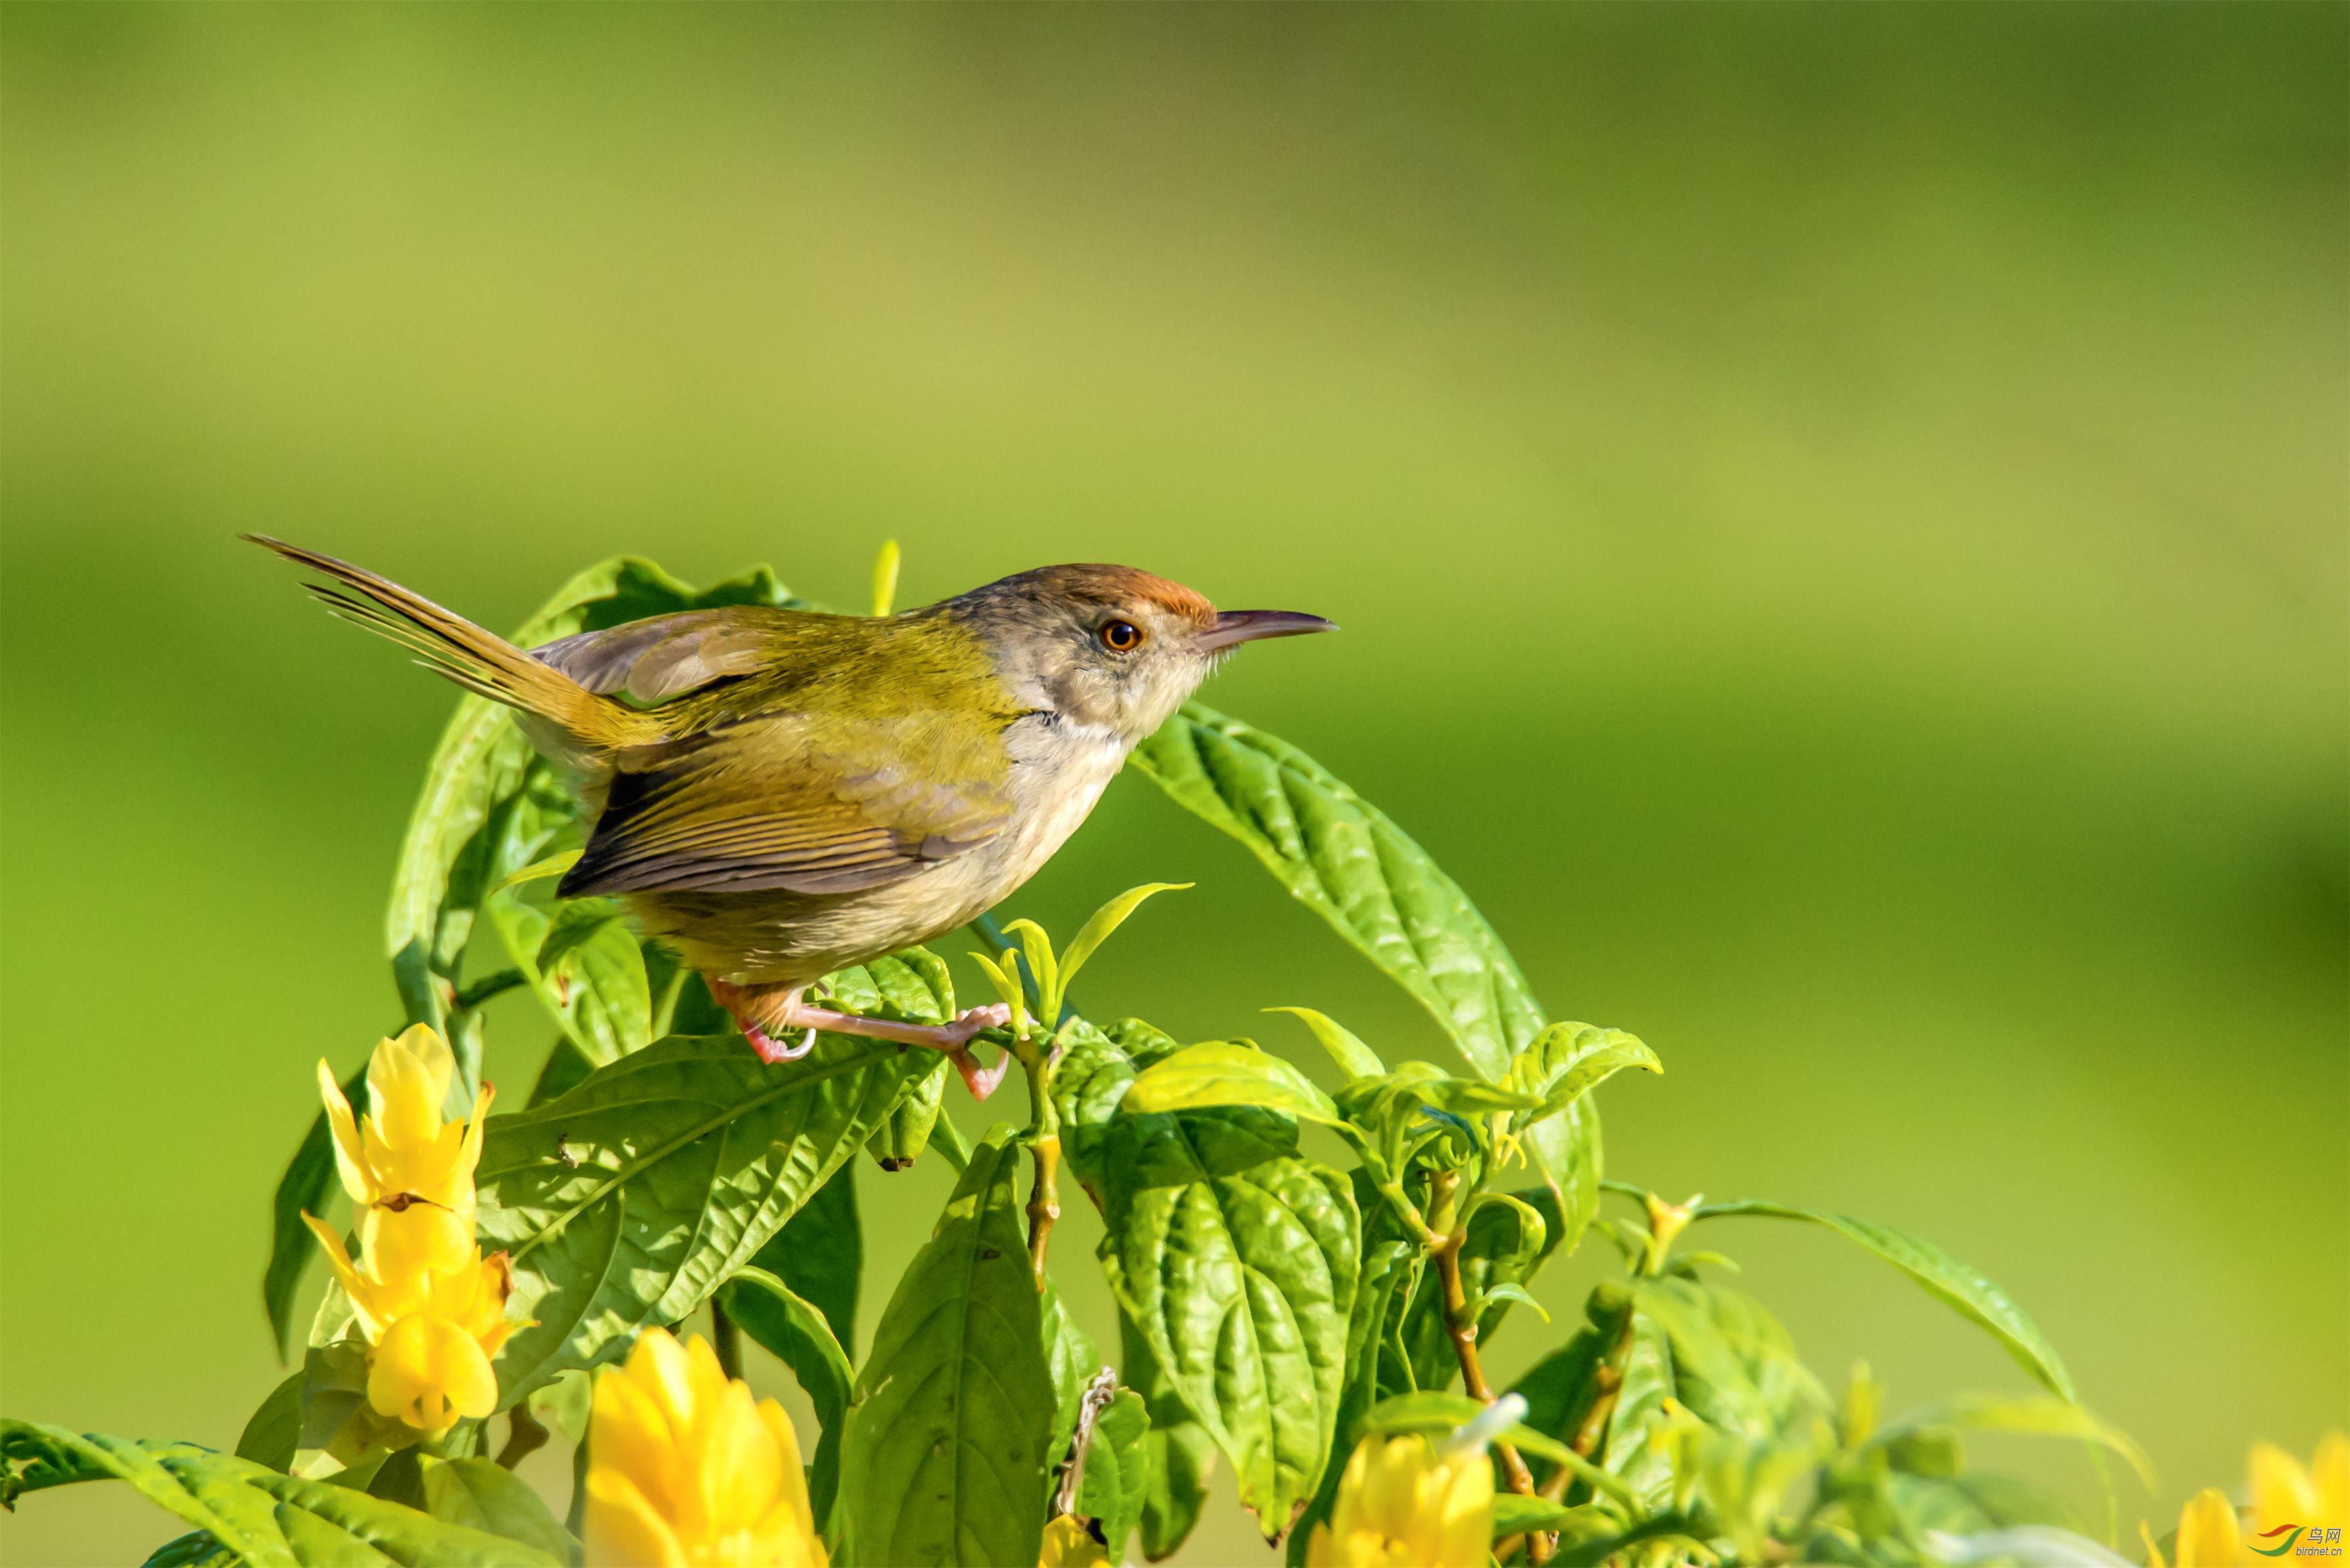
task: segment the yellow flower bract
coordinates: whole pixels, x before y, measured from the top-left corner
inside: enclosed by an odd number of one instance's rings
[[[588,1562],[598,1568],[824,1568],[826,1554],[815,1531],[795,1434],[781,1407],[774,1400],[755,1401],[746,1383],[726,1377],[707,1341],[696,1335],[684,1346],[661,1328],[649,1328],[640,1336],[623,1366],[598,1373],[594,1392],[587,1490],[586,1543]]]
[[[2288,1530],[2339,1530],[2350,1525],[2350,1439],[2336,1432],[2321,1440],[2308,1468],[2274,1444],[2255,1445],[2248,1459],[2251,1519],[2246,1524],[2228,1497],[2216,1488],[2200,1490],[2182,1510],[2169,1565],[2146,1530],[2151,1568],[2242,1568],[2278,1558],[2262,1547],[2278,1545]]]
[[[451,1051],[436,1032],[421,1024],[377,1046],[367,1072],[371,1114],[357,1119],[327,1063],[317,1067],[341,1180],[355,1204],[359,1255],[355,1261],[333,1229],[307,1214],[369,1347],[369,1403],[374,1410],[428,1435],[444,1431],[459,1418],[486,1417],[495,1408],[497,1387],[490,1361],[515,1326],[504,1316],[512,1277],[504,1254],[483,1259],[475,1241],[475,1171],[493,1087],[482,1085],[468,1122],[448,1122],[442,1112],[455,1069]]]
[[[1480,1446],[1439,1457],[1425,1438],[1415,1435],[1389,1438],[1367,1437],[1347,1462],[1329,1521],[1316,1527],[1305,1552],[1308,1568],[1482,1568],[1490,1555],[1493,1524],[1492,1470]]]

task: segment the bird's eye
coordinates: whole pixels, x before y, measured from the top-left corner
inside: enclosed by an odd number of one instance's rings
[[[1141,630],[1132,623],[1122,619],[1113,619],[1107,622],[1098,629],[1097,636],[1104,646],[1111,650],[1122,652],[1130,650],[1139,646],[1144,638]]]

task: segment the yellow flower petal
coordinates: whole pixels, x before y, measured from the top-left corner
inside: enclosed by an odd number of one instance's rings
[[[1054,1518],[1045,1528],[1038,1568],[1107,1568],[1109,1560],[1102,1543],[1097,1541],[1082,1521],[1066,1513]]]
[[[454,1072],[453,1056],[439,1034],[425,1024],[416,1024],[396,1039],[380,1042],[370,1060],[368,1077],[375,1127],[384,1143],[396,1150],[432,1143],[443,1126],[442,1109]]]
[[[1308,1540],[1307,1562],[1314,1568],[1384,1568],[1389,1564],[1423,1568],[1481,1568],[1490,1555],[1492,1527],[1492,1483],[1490,1464],[1481,1451],[1470,1449],[1440,1459],[1426,1438],[1415,1435],[1388,1438],[1374,1435],[1358,1445],[1344,1471],[1329,1522]]]
[[[2245,1558],[2234,1508],[2218,1489],[2207,1489],[2191,1499],[2183,1511],[2174,1546],[2175,1568],[2235,1568]]]
[[[2251,1497],[2254,1512],[2253,1533],[2260,1536],[2284,1526],[2314,1524],[2324,1511],[2324,1500],[2314,1480],[2294,1458],[2273,1444],[2256,1444],[2250,1456]]]
[[[461,1328],[426,1313],[401,1318],[388,1327],[371,1359],[368,1392],[371,1407],[431,1435],[446,1430],[457,1418],[487,1417],[495,1407],[497,1389],[494,1372],[479,1344]]]
[[[371,1344],[379,1339],[389,1320],[381,1309],[381,1294],[372,1280],[363,1276],[351,1261],[340,1234],[307,1211],[302,1218],[319,1241],[331,1268],[352,1306],[363,1336]]]
[[[608,1368],[597,1375],[593,1394],[589,1450],[593,1472],[608,1472],[626,1477],[666,1519],[675,1515],[672,1479],[678,1472],[678,1437],[657,1398],[624,1369]]]
[[[2323,1519],[2331,1527],[2350,1526],[2350,1438],[2336,1431],[2320,1440],[2310,1466],[2323,1500]]]
[[[781,1492],[781,1459],[772,1433],[759,1418],[754,1397],[745,1382],[726,1383],[702,1406],[702,1417],[680,1451],[694,1480],[680,1510],[681,1522],[702,1535],[719,1538],[753,1529],[773,1506]],[[696,1336],[692,1346],[703,1347],[707,1342]]]
[[[628,1476],[601,1464],[599,1455],[586,1480],[588,1501],[585,1521],[586,1557],[589,1568],[691,1568],[691,1561],[675,1532]]]
[[[338,1174],[345,1189],[358,1205],[370,1204],[381,1194],[371,1184],[354,1114],[327,1061],[322,1057],[317,1064],[317,1075],[330,1129]]]

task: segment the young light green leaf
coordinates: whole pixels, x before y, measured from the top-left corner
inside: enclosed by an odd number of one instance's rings
[[[536,861],[505,877],[492,891],[505,891],[531,882],[561,877],[578,862],[584,852],[575,847]]]
[[[128,1440],[12,1419],[0,1419],[0,1502],[13,1507],[21,1494],[58,1485],[108,1479],[120,1479],[235,1555],[248,1568],[313,1568],[387,1560],[411,1568],[557,1568],[569,1560],[347,1488],[283,1474],[258,1464],[186,1443]]]
[[[1267,1012],[1288,1013],[1302,1020],[1350,1082],[1382,1075],[1388,1071],[1375,1052],[1352,1033],[1325,1014],[1309,1008],[1286,1006],[1271,1008]]]
[[[1541,1106],[1523,1119],[1530,1123],[1558,1114],[1616,1072],[1633,1066],[1661,1075],[1663,1068],[1652,1049],[1625,1032],[1571,1023],[1552,1023],[1513,1059],[1509,1077],[1512,1086],[1531,1093]]]
[[[1341,1120],[1336,1106],[1292,1064],[1251,1046],[1234,1042],[1211,1042],[1186,1047],[1139,1074],[1119,1105],[1121,1115],[1144,1115],[1222,1106],[1258,1106],[1333,1126]]]
[[[1490,1407],[1467,1395],[1421,1390],[1383,1399],[1364,1416],[1363,1431],[1388,1434],[1415,1432],[1434,1436],[1447,1435],[1484,1417]],[[1547,1435],[1520,1422],[1501,1428],[1494,1439],[1555,1463],[1570,1463],[1575,1458],[1568,1448]]]
[[[1169,1186],[1130,1187],[1131,1164],[1114,1162],[1100,1255],[1118,1299],[1180,1395],[1233,1462],[1242,1499],[1270,1535],[1285,1529],[1295,1505],[1312,1494],[1327,1456],[1345,1373],[1347,1327],[1358,1272],[1359,1220],[1347,1180],[1324,1167],[1292,1157],[1263,1160],[1240,1171]]]
[[[931,1239],[909,1266],[881,1319],[857,1387],[842,1451],[849,1561],[894,1564],[1024,1565],[1038,1561],[1045,1504],[1047,1445],[1055,1410],[1043,1345],[1040,1303],[1025,1248],[1015,1187],[1019,1151],[1008,1129],[998,1127],[978,1146]]]
[[[1081,968],[1109,936],[1146,900],[1162,891],[1190,889],[1194,883],[1149,883],[1126,890],[1101,907],[1084,925],[1061,956],[1052,994],[1056,1001],[1062,999]]]
[[[1922,1240],[1895,1229],[1854,1217],[1763,1201],[1738,1200],[1706,1203],[1694,1211],[1693,1219],[1746,1216],[1797,1220],[1815,1224],[1845,1236],[1908,1275],[1931,1294],[1989,1332],[2032,1376],[2065,1401],[2076,1400],[2072,1380],[2054,1347],[2002,1289],[1987,1277]]]
[[[450,1460],[425,1455],[421,1458],[422,1490],[427,1511],[433,1518],[530,1546],[564,1563],[577,1561],[578,1546],[528,1483],[488,1459],[467,1458]]]

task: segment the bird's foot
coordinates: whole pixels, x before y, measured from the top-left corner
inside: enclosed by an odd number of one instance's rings
[[[713,998],[727,1011],[762,1061],[771,1064],[800,1059],[813,1049],[818,1031],[928,1047],[948,1054],[975,1098],[987,1098],[1003,1076],[1009,1054],[992,1068],[983,1068],[970,1049],[970,1042],[985,1030],[1009,1024],[1010,1009],[1000,1003],[968,1009],[945,1024],[925,1025],[865,1016],[805,1003],[797,988],[779,993],[711,978],[708,982]],[[779,1045],[773,1035],[801,1030],[806,1032],[795,1045]]]
[[[798,1060],[807,1055],[816,1044],[817,1031],[811,1026],[795,1045],[778,1044],[757,1023],[738,1021],[742,1033],[762,1062],[771,1065]]]

